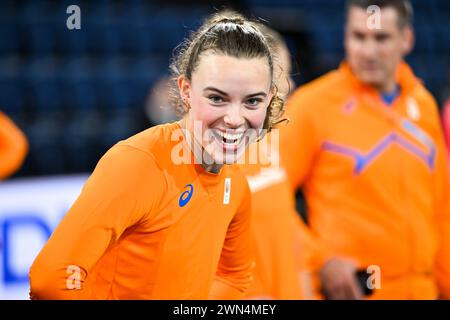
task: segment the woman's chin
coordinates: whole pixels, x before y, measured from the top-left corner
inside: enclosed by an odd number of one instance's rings
[[[235,163],[242,157],[245,152],[245,143],[244,139],[243,139],[237,143],[232,144],[226,143],[217,139],[215,139],[214,148],[215,148],[214,153],[214,159],[215,163],[222,164],[231,164]]]

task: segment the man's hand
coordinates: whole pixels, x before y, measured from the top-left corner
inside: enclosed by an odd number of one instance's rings
[[[363,299],[364,296],[361,288],[355,275],[357,270],[357,264],[351,260],[342,258],[337,258],[335,257],[326,262],[320,270],[320,277],[323,293],[328,300],[356,300]]]

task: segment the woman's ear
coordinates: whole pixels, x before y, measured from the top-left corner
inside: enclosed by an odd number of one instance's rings
[[[191,88],[190,83],[187,78],[183,75],[180,75],[178,78],[178,87],[180,91],[180,94],[184,102],[185,101],[189,99],[190,99],[190,94]]]
[[[274,84],[273,84],[268,96],[269,103],[268,107],[269,107],[273,99],[278,93],[278,87]]]

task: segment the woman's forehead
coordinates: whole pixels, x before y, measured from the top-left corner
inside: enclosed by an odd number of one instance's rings
[[[201,85],[214,85],[231,86],[234,84],[238,84],[242,86],[258,88],[260,90],[268,86],[270,87],[271,80],[271,71],[267,59],[264,57],[252,58],[238,58],[216,53],[209,53],[204,55],[200,58],[198,66],[192,76],[192,81],[197,82]]]

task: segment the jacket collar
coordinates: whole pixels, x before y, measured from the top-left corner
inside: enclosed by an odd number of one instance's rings
[[[412,91],[416,85],[422,83],[414,74],[411,68],[406,62],[402,61],[397,67],[396,74],[396,78],[397,82],[401,89],[402,94],[403,93]],[[338,70],[349,82],[353,86],[358,89],[375,94],[377,94],[377,90],[369,85],[365,84],[356,78],[347,62],[343,61],[340,66]]]

